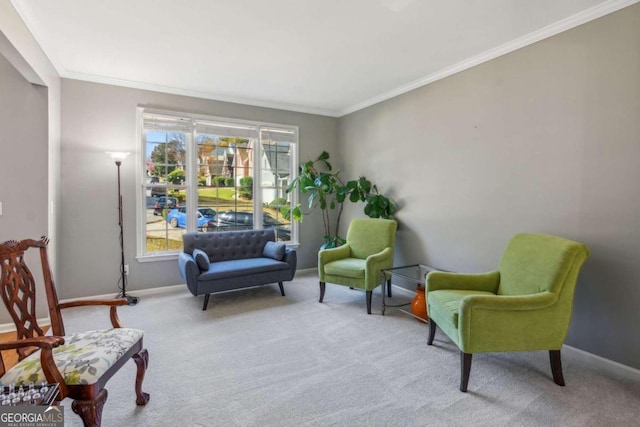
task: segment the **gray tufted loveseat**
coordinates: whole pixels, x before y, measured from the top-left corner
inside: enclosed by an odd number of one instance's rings
[[[188,288],[194,296],[205,295],[203,310],[207,308],[210,294],[278,282],[282,296],[285,296],[283,282],[292,280],[295,274],[297,265],[297,256],[295,250],[285,247],[283,243],[275,243],[275,233],[273,229],[262,229],[201,233],[184,233],[183,238],[183,250],[178,259],[180,272]]]

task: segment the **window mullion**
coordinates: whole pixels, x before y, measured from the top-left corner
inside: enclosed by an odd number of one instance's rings
[[[197,213],[198,196],[197,173],[197,144],[195,120],[191,120],[191,130],[189,134],[187,134],[186,149],[186,160],[187,158],[186,166],[187,170],[185,176],[185,183],[186,187],[185,191],[186,197],[187,219],[187,232],[197,231]]]
[[[255,214],[254,215],[254,228],[259,229],[263,229],[263,224],[262,217],[263,219],[262,196],[261,186],[262,166],[263,151],[262,142],[262,134],[261,129],[261,125],[258,129],[258,135],[255,142],[256,146],[253,151],[254,159],[253,182],[253,206]]]

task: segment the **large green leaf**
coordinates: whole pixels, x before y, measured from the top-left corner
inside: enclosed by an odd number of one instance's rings
[[[371,182],[365,178],[364,177],[360,177],[358,181],[358,184],[361,189],[364,193],[369,193],[371,190]]]

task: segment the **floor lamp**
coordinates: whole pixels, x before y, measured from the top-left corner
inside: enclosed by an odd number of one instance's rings
[[[122,161],[131,153],[127,152],[107,152],[108,155],[114,160],[117,167],[117,177],[118,199],[119,224],[120,230],[120,239],[121,261],[120,265],[121,281],[121,290],[117,297],[126,298],[128,305],[134,305],[138,303],[139,299],[138,297],[127,295],[126,290],[126,283],[127,275],[125,269],[124,244],[123,227],[123,207],[121,191],[120,168]]]

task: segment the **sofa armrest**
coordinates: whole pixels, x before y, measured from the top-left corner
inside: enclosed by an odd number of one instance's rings
[[[341,259],[348,258],[351,253],[351,249],[348,243],[338,247],[327,249],[321,249],[318,253],[318,266],[319,280],[324,283],[324,267],[327,263]]]
[[[458,327],[461,350],[467,352],[540,350],[547,349],[560,349],[567,333],[570,316],[558,303],[558,295],[548,291],[537,294],[512,296],[490,295],[468,295],[461,300],[459,314]]]
[[[318,254],[319,263],[323,265],[333,261],[350,257],[351,251],[349,244],[345,244],[338,247],[326,249],[321,249]]]
[[[393,258],[394,252],[392,247],[386,247],[385,249],[375,254],[368,256],[365,263],[365,290],[372,290],[376,287],[381,284],[381,270],[393,267]]]
[[[290,265],[291,269],[291,274],[289,280],[292,280],[295,274],[297,267],[297,254],[296,250],[291,248],[287,248],[285,252],[285,254],[283,258],[283,261]]]
[[[182,277],[186,282],[187,286],[193,295],[197,295],[197,281],[200,271],[197,265],[195,260],[192,256],[184,252],[179,254],[178,262],[179,266],[179,270]]]
[[[437,271],[432,271],[427,274],[426,279],[426,288],[427,292],[438,290],[472,290],[496,293],[500,282],[500,275],[499,271],[495,271],[487,273],[474,274],[456,273]]]

